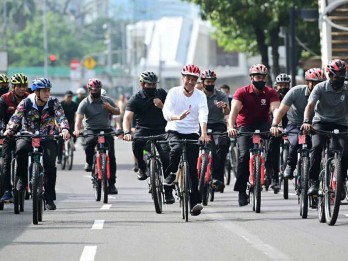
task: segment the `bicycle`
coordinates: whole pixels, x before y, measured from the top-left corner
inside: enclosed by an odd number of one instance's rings
[[[105,141],[105,136],[113,136],[119,134],[114,131],[106,133],[103,131],[98,132],[100,133],[94,134],[90,133],[82,135],[84,137],[92,136],[97,138],[96,152],[93,158],[92,171],[92,182],[96,201],[101,201],[101,193],[103,190],[103,203],[108,203],[108,183],[110,179],[110,167],[108,151],[108,147]]]
[[[149,143],[151,149],[147,150],[146,161],[147,168],[149,171],[150,182],[149,185],[149,191],[151,191],[153,202],[154,200],[155,210],[158,214],[162,213],[162,207],[164,200],[164,189],[163,184],[164,180],[162,164],[160,158],[157,154],[156,147],[156,142],[161,143],[167,143],[167,141],[163,141],[165,138],[163,134],[160,135],[148,136],[134,138],[134,141],[139,140],[146,140],[148,145]]]
[[[316,133],[322,134],[326,136],[324,151],[323,153],[324,157],[322,158],[323,162],[323,169],[319,176],[320,185],[319,186],[319,194],[318,213],[319,221],[322,223],[326,221],[327,224],[331,226],[335,224],[337,220],[340,206],[342,198],[343,184],[344,183],[341,163],[342,153],[338,140],[338,135],[347,135],[348,133],[341,132],[337,129],[331,131],[315,130]]]
[[[191,144],[198,145],[200,144],[198,140],[181,139],[183,140],[169,141],[169,145],[179,144],[183,144],[181,159],[180,157],[179,167],[177,172],[175,181],[176,193],[179,199],[180,203],[182,218],[188,223],[189,207],[189,195],[191,188],[190,176],[187,155],[187,144]]]
[[[290,144],[287,136],[287,132],[285,130],[282,134],[282,139],[280,145],[280,168],[279,179],[280,189],[284,190],[283,191],[283,197],[284,199],[288,199],[288,195],[289,185],[288,179],[284,179],[283,177],[283,173],[285,169],[287,164],[287,160],[289,153],[289,148]],[[274,190],[274,193],[276,194],[279,192],[276,190]]]
[[[3,144],[4,138],[2,135],[0,138],[0,195],[3,195],[5,190],[4,189],[4,178],[5,180],[3,169],[4,165],[3,150]],[[3,210],[4,208],[4,202],[2,201],[0,201],[0,210]]]
[[[64,140],[62,151],[62,155],[61,168],[63,170],[67,167],[68,170],[71,170],[73,165],[74,152],[75,148],[74,139],[73,137],[69,137],[71,138],[67,140]]]
[[[226,185],[230,185],[231,177],[232,177],[231,172],[236,179],[237,168],[238,166],[238,160],[239,156],[237,140],[236,138],[231,137],[230,140],[230,145],[225,164],[225,173],[224,171],[225,183]]]
[[[260,135],[269,135],[269,132],[261,132],[260,130],[256,130],[253,132],[238,132],[238,136],[252,136],[252,140],[253,146],[249,151],[250,152],[249,169],[250,172],[248,188],[249,192],[249,199],[252,198],[252,210],[256,212],[256,213],[260,213],[261,207],[261,195],[262,187],[265,186],[265,178],[266,180],[265,171],[265,151],[263,139]]]

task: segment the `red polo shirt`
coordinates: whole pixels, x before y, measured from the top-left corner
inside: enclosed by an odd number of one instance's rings
[[[233,99],[240,101],[242,103],[242,107],[237,117],[236,121],[237,127],[243,126],[247,125],[258,124],[271,121],[270,104],[273,102],[280,101],[277,93],[272,87],[265,86],[263,91],[257,95],[253,90],[253,85],[251,84],[240,88],[233,94]]]

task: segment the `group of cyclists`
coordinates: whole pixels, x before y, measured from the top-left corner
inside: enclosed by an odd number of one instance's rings
[[[234,190],[239,192],[238,201],[240,207],[249,204],[249,197],[246,191],[249,178],[249,151],[252,147],[252,140],[246,136],[239,136],[239,132],[253,132],[257,130],[270,133],[265,162],[266,175],[272,189],[279,189],[279,155],[282,130],[287,129],[290,146],[289,155],[283,175],[284,179],[292,179],[296,167],[298,144],[297,135],[301,130],[309,134],[313,129],[329,131],[337,128],[342,132],[348,132],[348,113],[346,67],[344,61],[335,59],[329,62],[326,67],[327,80],[323,70],[319,68],[311,68],[305,72],[306,85],[298,85],[291,88],[291,79],[286,73],[279,74],[276,78],[274,87],[267,86],[266,82],[269,72],[265,64],[252,65],[249,72],[251,82],[247,85],[237,89],[232,98],[228,96],[230,91],[228,84],[221,86],[221,91],[216,88],[217,75],[211,68],[202,72],[196,64],[189,64],[183,67],[181,73],[181,85],[167,91],[157,87],[158,77],[154,72],[146,71],[140,75],[140,90],[129,99],[125,107],[122,125],[125,141],[132,141],[132,151],[138,163],[137,178],[145,181],[148,177],[148,170],[143,156],[146,141],[137,138],[162,134],[168,142],[156,144],[163,167],[165,198],[166,204],[174,204],[173,190],[182,150],[182,144],[171,142],[186,139],[210,143],[211,139],[208,130],[214,133],[221,133],[216,140],[212,169],[212,186],[217,191],[224,191],[224,167],[230,144],[230,137],[237,138],[239,156]],[[33,133],[37,131],[44,135],[52,135],[57,131],[62,134],[63,139],[69,139],[71,134],[78,138],[81,134],[96,134],[100,131],[112,133],[111,116],[120,114],[120,109],[110,97],[102,94],[102,81],[93,78],[87,82],[88,96],[80,90],[78,104],[73,101],[73,93],[69,91],[65,93],[64,99],[61,103],[50,95],[52,84],[47,78],[36,78],[30,87],[32,94],[28,93],[28,78],[20,72],[9,79],[4,75],[0,75],[0,118],[5,139],[3,146],[4,162],[4,194],[0,200],[7,201],[11,199],[12,185],[21,191],[27,182],[25,173],[28,167],[27,153],[32,149],[27,139],[10,139],[18,131]],[[61,152],[55,141],[51,139],[43,139],[42,146],[44,153],[45,193],[46,209],[55,210],[56,158]],[[199,153],[199,147],[193,144],[187,144],[187,155],[190,179],[190,203],[191,215],[196,216],[200,214],[203,208],[201,195],[198,190],[197,161]],[[311,136],[311,151],[309,175],[310,188],[308,194],[313,195],[318,193],[318,180],[321,157],[325,138],[322,134],[313,132]],[[114,143],[114,137],[110,135],[105,137],[109,147],[110,167],[109,194],[117,194],[116,181],[116,161]],[[85,171],[91,171],[93,158],[97,141],[95,136],[86,135],[83,142],[86,158]],[[22,164],[17,167],[18,184],[10,184],[10,173],[11,150]],[[343,150],[342,159],[342,169],[345,180],[347,174],[348,140],[346,136],[340,136],[340,144]],[[8,91],[11,84],[12,91]],[[61,161],[59,155],[57,163]]]

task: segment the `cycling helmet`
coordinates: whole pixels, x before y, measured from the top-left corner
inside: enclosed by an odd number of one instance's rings
[[[158,77],[155,73],[147,71],[145,71],[141,73],[139,80],[140,82],[149,83],[158,83]]]
[[[9,83],[9,79],[8,78],[5,74],[0,74],[0,84],[5,83],[9,84],[7,83]]]
[[[202,80],[207,79],[213,79],[215,80],[217,78],[216,73],[212,70],[206,70],[201,74],[201,78]]]
[[[322,69],[318,68],[311,68],[305,72],[305,80],[308,81],[321,82],[326,80],[326,77]]]
[[[34,80],[33,80],[31,88],[32,91],[35,91],[41,89],[48,88],[52,88],[52,84],[51,84],[50,80],[49,80],[46,78],[39,78]]]
[[[251,77],[251,75],[253,75],[257,74],[266,75],[268,74],[268,70],[266,66],[262,64],[256,64],[251,66],[249,72]]]
[[[181,74],[185,76],[186,75],[190,75],[198,77],[200,77],[200,70],[198,66],[194,64],[191,64],[184,66],[181,72]]]
[[[11,78],[11,84],[14,85],[28,85],[28,80],[27,76],[23,75],[25,74],[19,73],[14,74]]]
[[[334,59],[329,62],[326,67],[326,72],[335,76],[335,75],[339,77],[345,77],[346,73],[346,66],[344,61],[338,59]]]
[[[76,94],[79,94],[86,95],[86,90],[83,88],[79,88],[76,90]]]
[[[90,89],[101,89],[102,87],[102,82],[99,80],[95,78],[91,79],[90,79],[87,84],[87,88]]]
[[[276,77],[276,83],[289,83],[291,82],[291,78],[289,77],[290,76],[284,73],[282,73],[280,74]]]

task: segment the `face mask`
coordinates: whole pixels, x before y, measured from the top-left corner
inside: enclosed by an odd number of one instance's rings
[[[212,92],[214,89],[215,85],[204,85],[204,87],[208,92]]]
[[[287,88],[282,88],[278,90],[278,93],[282,95],[283,96],[287,95],[285,94],[290,90]]]
[[[331,82],[331,85],[334,90],[338,90],[343,87],[344,83],[344,78],[342,79],[337,79],[329,81]]]
[[[266,82],[262,81],[252,81],[252,83],[258,90],[262,91],[265,86]]]
[[[91,96],[96,99],[100,98],[101,96],[101,92],[96,92],[98,93],[91,93]]]
[[[0,88],[0,96],[8,92],[9,88]]]
[[[144,94],[148,97],[155,97],[156,92],[156,88],[143,88],[143,90]]]

